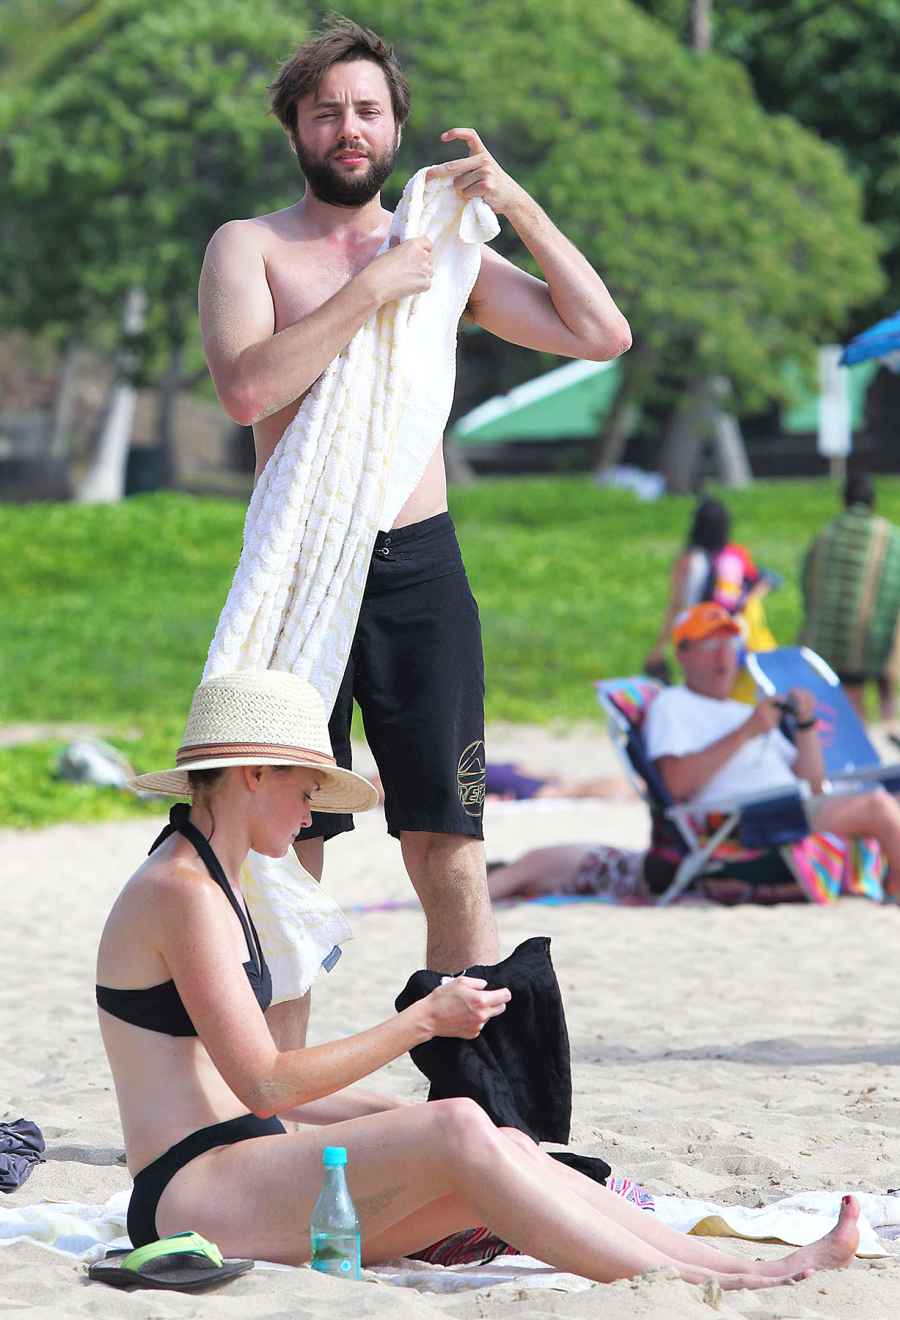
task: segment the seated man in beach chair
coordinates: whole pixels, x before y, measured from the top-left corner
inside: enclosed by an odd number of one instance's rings
[[[711,812],[725,800],[793,787],[798,779],[807,781],[815,795],[821,794],[824,772],[811,695],[802,688],[762,700],[748,712],[748,705],[729,699],[738,663],[739,628],[730,615],[715,603],[703,602],[677,617],[672,636],[685,684],[664,689],[649,706],[644,726],[646,750],[673,798]],[[900,896],[900,807],[892,796],[880,788],[868,792],[812,798],[807,810],[813,831],[850,838],[868,837],[878,841],[887,864],[886,891],[893,896]],[[791,743],[779,728],[786,710],[794,716],[796,744]]]

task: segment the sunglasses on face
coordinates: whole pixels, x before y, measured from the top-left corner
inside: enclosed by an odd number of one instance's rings
[[[693,650],[705,653],[711,653],[720,649],[725,648],[735,652],[739,649],[741,639],[736,635],[731,635],[724,637],[713,637],[692,643]]]

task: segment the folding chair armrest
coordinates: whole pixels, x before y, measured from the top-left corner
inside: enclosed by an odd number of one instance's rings
[[[716,846],[737,826],[740,842],[747,848],[773,848],[797,841],[811,831],[808,805],[812,797],[809,785],[802,781],[798,781],[789,791],[756,793],[709,803],[695,804],[681,804],[668,812],[682,830],[691,829],[688,812],[696,815],[698,811],[707,816],[723,816],[726,824],[715,832]]]
[[[889,793],[900,794],[900,762],[889,765],[874,765],[830,775],[826,781],[829,786],[840,792],[857,785],[862,787],[857,791],[865,791],[876,785],[883,786]]]

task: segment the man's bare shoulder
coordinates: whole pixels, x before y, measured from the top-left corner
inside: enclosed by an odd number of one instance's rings
[[[298,236],[300,228],[296,205],[259,216],[227,221],[214,232],[209,242],[209,250],[217,249],[222,250],[257,248],[262,251],[270,240]]]

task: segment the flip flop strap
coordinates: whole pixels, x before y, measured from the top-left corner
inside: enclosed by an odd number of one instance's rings
[[[217,1267],[223,1266],[223,1258],[216,1244],[210,1242],[194,1231],[188,1231],[157,1240],[135,1249],[127,1255],[121,1264],[121,1268],[137,1273],[149,1262],[164,1256],[178,1254],[198,1254],[207,1258]]]

